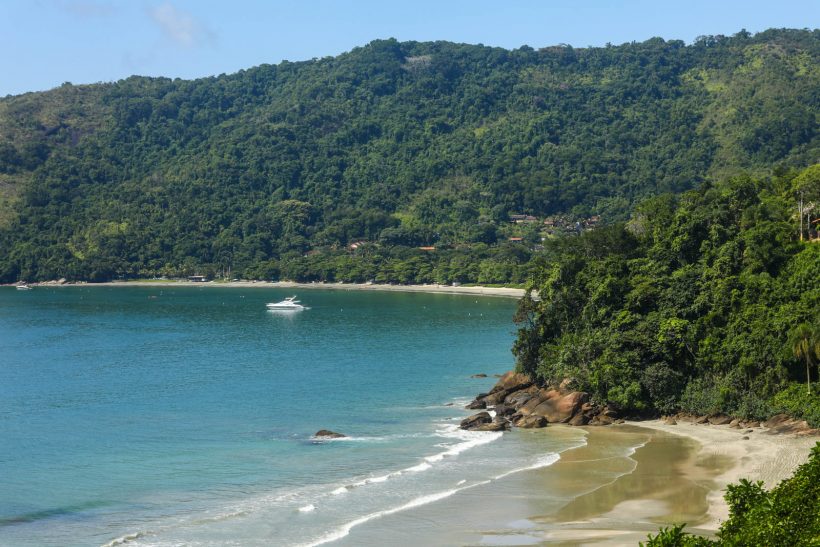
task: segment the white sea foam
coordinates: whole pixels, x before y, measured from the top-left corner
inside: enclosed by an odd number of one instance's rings
[[[348,492],[348,488],[344,486],[337,488],[330,493],[333,495],[340,495],[344,494]]]
[[[311,504],[307,505],[299,508],[298,511],[302,513],[312,512],[316,509],[315,505]]]
[[[424,458],[426,462],[433,463],[438,462],[447,457],[451,457],[456,456],[465,451],[495,441],[503,436],[503,432],[481,432],[461,430],[457,426],[448,424],[437,430],[436,435],[444,437],[457,439],[463,442],[450,446],[447,450]]]
[[[411,472],[419,472],[431,469],[432,466],[430,464],[425,462],[425,463],[418,464],[418,465],[407,468],[406,471]]]
[[[304,547],[314,547],[335,541],[345,537],[349,534],[352,528],[372,520],[431,503],[447,498],[462,490],[476,486],[489,483],[491,481],[482,481],[482,482],[461,488],[457,488],[419,497],[416,498],[402,505],[381,511],[374,512],[351,521],[328,533],[314,541],[305,545]]]
[[[514,469],[503,473],[494,477],[494,480],[502,479],[513,474],[525,471],[538,469],[552,465],[560,460],[560,454],[556,453],[551,453],[538,458],[533,464],[523,467]]]
[[[144,537],[145,533],[143,532],[134,532],[136,533],[127,534],[120,537],[114,539],[103,545],[102,547],[113,547],[126,544],[133,541]]]

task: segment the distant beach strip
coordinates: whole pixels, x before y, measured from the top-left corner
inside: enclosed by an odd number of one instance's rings
[[[67,283],[47,282],[29,285],[31,286],[66,287],[77,286],[91,287],[96,286],[126,286],[130,287],[139,286],[157,287],[166,286],[185,286],[225,288],[321,289],[334,290],[353,290],[410,292],[457,294],[515,298],[520,298],[525,294],[525,290],[520,288],[428,284],[424,285],[406,285],[366,283],[301,283],[285,281],[274,282],[258,281],[236,281],[226,282],[175,280],[137,280],[133,281],[116,281],[96,283]]]

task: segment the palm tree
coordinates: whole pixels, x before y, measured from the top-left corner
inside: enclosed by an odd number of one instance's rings
[[[793,330],[790,337],[790,343],[794,356],[798,359],[804,359],[806,364],[807,385],[807,389],[809,396],[811,394],[810,371],[810,366],[813,359],[820,355],[820,329],[812,327],[805,323],[802,323]]]

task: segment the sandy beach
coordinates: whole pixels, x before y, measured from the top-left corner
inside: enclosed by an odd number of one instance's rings
[[[180,286],[228,288],[255,288],[327,290],[409,292],[474,295],[498,297],[519,298],[525,294],[525,289],[500,287],[465,286],[438,285],[434,284],[418,285],[365,284],[347,283],[299,283],[286,281],[272,282],[258,281],[206,282],[192,282],[185,280],[142,280],[138,281],[117,281],[97,283],[72,283],[60,284],[52,282],[30,284],[31,286],[64,287],[80,286],[87,287],[124,286],[132,287],[139,286],[153,287],[174,286]]]
[[[820,439],[814,436],[797,436],[789,434],[770,434],[764,428],[744,429],[733,429],[728,426],[702,425],[680,422],[676,425],[667,425],[659,420],[634,422],[634,425],[686,437],[694,440],[699,444],[698,457],[701,461],[720,458],[730,462],[730,466],[713,479],[714,485],[707,497],[709,504],[709,520],[699,526],[704,529],[717,530],[721,521],[728,518],[728,509],[723,498],[727,484],[736,483],[741,478],[764,481],[765,488],[770,489],[792,474],[799,465],[806,462],[811,449]]]
[[[551,426],[544,430],[515,430],[504,437],[514,447],[533,447],[543,442],[544,435],[570,436],[584,434],[587,445],[564,452],[555,464],[519,473],[459,493],[442,501],[378,519],[353,529],[349,536],[338,542],[339,546],[377,544],[380,538],[392,538],[400,544],[501,546],[522,545],[577,546],[582,545],[636,545],[666,525],[686,523],[688,531],[712,538],[728,513],[723,498],[726,485],[742,478],[764,481],[769,489],[804,462],[817,438],[767,434],[761,427],[749,433],[724,426],[682,424],[670,427],[657,420],[604,427]]]

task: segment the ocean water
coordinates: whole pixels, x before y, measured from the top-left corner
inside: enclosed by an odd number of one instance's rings
[[[492,386],[492,375],[511,369],[515,300],[461,295],[314,290],[302,290],[298,296],[310,309],[296,313],[267,311],[264,304],[288,296],[292,291],[256,288],[158,287],[39,287],[26,292],[0,287],[0,545],[329,545],[387,519],[469,493],[517,473],[554,464],[564,450],[584,444],[584,431],[543,432],[538,438],[458,430],[457,422],[469,413],[462,407],[473,395]],[[345,433],[346,439],[317,442],[311,435],[322,427]],[[382,530],[373,544],[396,544]],[[491,376],[485,380],[469,378],[480,371]]]

